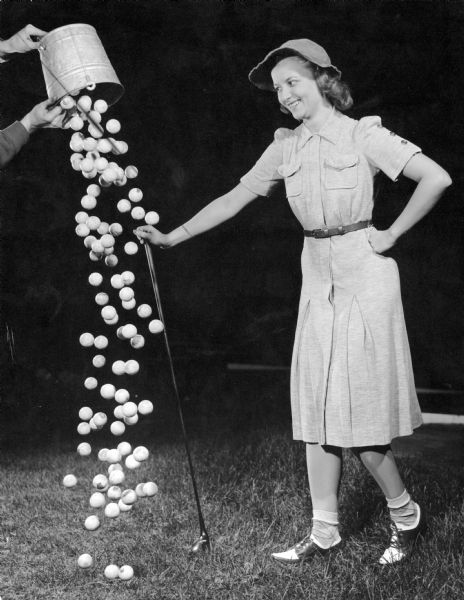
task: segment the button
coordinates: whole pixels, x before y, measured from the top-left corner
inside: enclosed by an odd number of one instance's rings
[[[403,144],[407,144],[408,143],[407,140],[402,139],[401,142]]]

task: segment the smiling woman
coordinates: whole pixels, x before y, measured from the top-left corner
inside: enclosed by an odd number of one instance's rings
[[[451,181],[449,176],[437,163],[423,155],[418,147],[383,127],[379,116],[368,116],[357,121],[340,113],[353,103],[347,86],[340,79],[341,74],[322,47],[309,39],[290,40],[272,51],[249,73],[249,80],[260,89],[277,91],[278,102],[301,124],[295,129],[277,129],[274,139],[251,170],[242,177],[237,187],[210,203],[182,226],[165,235],[150,225],[139,227],[134,233],[163,248],[170,248],[227,220],[259,196],[268,196],[283,179],[289,204],[302,227],[304,238],[302,254],[302,286],[291,371],[291,402],[294,439],[305,442],[313,514],[312,527],[306,537],[289,549],[272,555],[280,563],[297,563],[339,548],[341,541],[338,528],[338,493],[342,464],[342,448],[351,448],[375,479],[385,496],[390,510],[392,537],[379,562],[384,565],[402,561],[410,555],[426,523],[420,507],[410,497],[399,474],[390,445],[394,438],[411,434],[422,422],[415,388],[396,261],[381,254],[392,247],[397,239],[429,212]],[[372,226],[374,176],[381,170],[395,182],[401,173],[418,184],[405,208],[389,228],[381,232]]]

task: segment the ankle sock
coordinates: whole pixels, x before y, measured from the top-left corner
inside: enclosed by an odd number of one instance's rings
[[[326,549],[339,543],[341,539],[339,534],[338,525],[338,513],[320,510],[313,510],[313,514],[311,538],[321,548]]]
[[[407,530],[416,527],[419,514],[419,507],[411,498],[408,492],[406,490],[399,496],[392,499],[386,498],[391,518],[399,530]]]

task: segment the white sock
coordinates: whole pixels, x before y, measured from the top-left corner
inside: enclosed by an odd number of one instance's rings
[[[401,495],[392,499],[386,498],[391,518],[399,530],[407,530],[416,527],[419,513],[418,506],[411,498],[409,494],[405,489]]]
[[[326,549],[339,543],[341,539],[339,534],[338,523],[338,513],[314,509],[313,512],[313,516],[311,538],[319,547]]]

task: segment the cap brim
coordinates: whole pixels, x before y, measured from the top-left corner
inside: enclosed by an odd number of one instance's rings
[[[341,71],[336,67],[330,64],[322,64],[316,63],[301,53],[295,50],[287,48],[278,48],[269,52],[262,61],[257,64],[248,74],[248,78],[250,82],[260,89],[268,91],[274,91],[274,88],[270,73],[274,65],[271,63],[271,59],[277,55],[286,56],[299,56],[303,59],[314,63],[321,67],[331,69],[336,76],[341,77]]]

